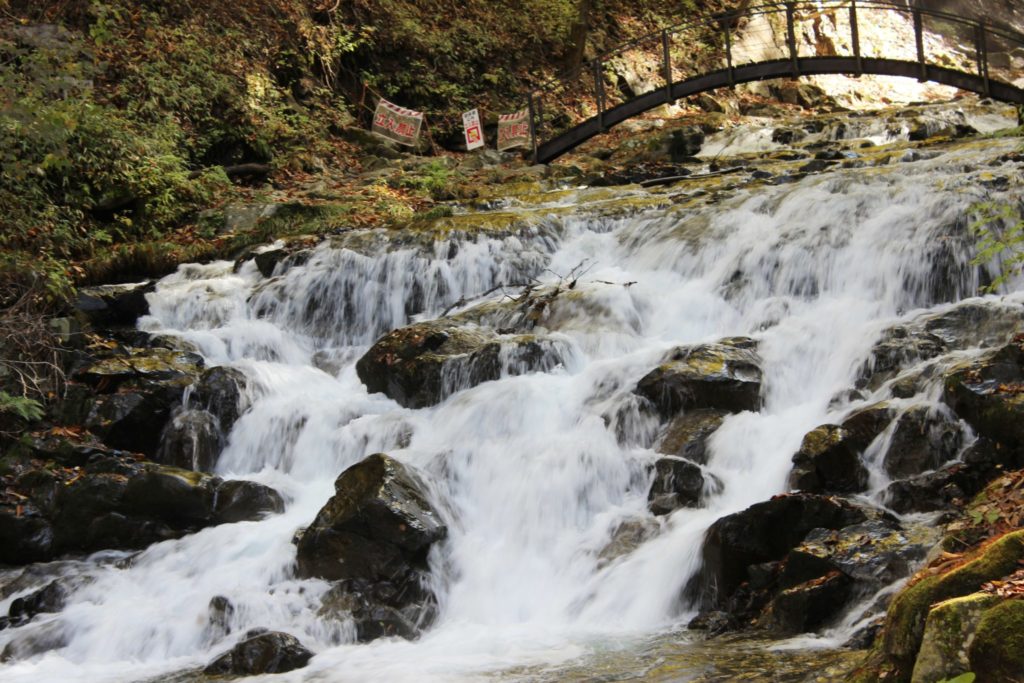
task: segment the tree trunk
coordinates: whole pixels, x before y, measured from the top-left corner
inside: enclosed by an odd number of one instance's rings
[[[571,30],[569,40],[569,48],[565,65],[566,70],[576,70],[581,66],[585,53],[587,37],[590,31],[594,0],[578,0],[577,9],[577,19]]]

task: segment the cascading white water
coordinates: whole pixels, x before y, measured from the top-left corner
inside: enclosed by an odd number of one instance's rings
[[[251,407],[236,424],[216,469],[222,476],[254,479],[278,489],[289,501],[285,513],[262,521],[223,525],[134,554],[102,553],[69,569],[80,578],[65,610],[0,634],[0,645],[27,632],[60,634],[64,645],[36,658],[0,666],[4,681],[146,680],[202,666],[251,627],[288,631],[318,653],[308,667],[274,680],[351,681],[454,681],[506,676],[527,666],[550,666],[685,622],[691,608],[680,600],[682,587],[698,568],[702,534],[715,519],[784,491],[792,457],[805,433],[850,408],[831,400],[850,385],[883,327],[920,309],[973,294],[979,284],[962,216],[972,202],[987,196],[972,165],[1011,148],[997,141],[985,149],[952,152],[937,159],[870,170],[838,171],[787,185],[737,191],[686,209],[674,206],[614,220],[589,218],[586,204],[567,218],[563,202],[546,222],[515,236],[394,247],[380,242],[364,253],[322,245],[309,260],[268,283],[250,262],[234,273],[229,263],[184,267],[160,283],[143,328],[182,336],[198,346],[210,364],[231,364],[250,376]],[[351,635],[315,615],[327,583],[292,578],[294,532],[314,519],[341,471],[374,452],[386,452],[423,472],[450,532],[430,558],[440,610],[437,622],[418,640],[351,644]],[[353,364],[378,334],[407,322],[411,312],[427,320],[462,298],[528,277],[553,282],[583,261],[590,267],[579,283],[587,295],[553,333],[567,350],[551,372],[508,377],[458,392],[434,408],[408,410],[381,395],[367,395]],[[656,522],[660,532],[631,553],[607,563],[598,555],[623,520],[647,518],[651,424],[627,423],[619,435],[605,420],[628,407],[635,384],[673,346],[737,335],[755,336],[765,371],[763,410],[730,416],[711,439],[709,469],[725,486],[700,509],[684,509]],[[217,595],[232,601],[232,637],[209,627],[206,606]],[[1019,177],[1008,163],[989,171]]]

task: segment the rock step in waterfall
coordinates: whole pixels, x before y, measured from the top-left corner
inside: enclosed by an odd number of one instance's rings
[[[300,670],[299,677],[457,681],[526,666],[556,667],[570,657],[684,624],[711,635],[755,625],[779,636],[819,631],[862,647],[871,641],[893,589],[932,551],[940,530],[915,513],[953,510],[1001,472],[1024,465],[1020,385],[1024,383],[1024,301],[1013,282],[1001,296],[973,297],[991,265],[973,266],[965,213],[975,201],[1019,201],[1021,173],[1010,142],[950,142],[933,158],[873,160],[871,169],[840,166],[794,173],[786,160],[771,178],[736,175],[649,189],[566,188],[510,198],[500,209],[464,207],[413,236],[359,229],[267,259],[189,266],[145,289],[148,311],[136,331],[127,317],[106,316],[107,341],[80,345],[71,371],[66,423],[90,427],[84,440],[65,430],[36,435],[3,459],[2,562],[21,568],[0,574],[2,670],[12,680],[53,680],[77,670],[93,678],[124,680],[192,672],[239,676]],[[885,646],[913,667],[923,632]],[[893,618],[917,620],[921,607],[902,598]],[[112,309],[137,291],[93,293]]]

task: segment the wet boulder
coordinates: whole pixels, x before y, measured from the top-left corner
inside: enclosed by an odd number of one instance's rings
[[[838,425],[825,424],[818,427],[805,435],[799,450],[793,457],[793,469],[790,475],[789,484],[792,489],[814,493],[828,492],[849,493],[865,491],[868,481],[868,472],[860,458],[865,445],[854,433]]]
[[[978,493],[1002,471],[1004,453],[996,449],[995,445],[985,439],[980,439],[965,450],[960,461],[949,463],[936,471],[892,482],[887,489],[885,495],[886,504],[893,510],[902,514],[910,512],[928,512],[955,508]]]
[[[985,348],[1005,344],[1024,321],[1024,306],[1015,303],[966,301],[941,312],[924,314],[908,322],[895,325],[883,331],[861,371],[857,386],[874,390],[897,375],[902,369],[942,355],[950,351],[979,347]]]
[[[838,529],[865,521],[866,516],[863,511],[840,499],[803,493],[781,495],[719,519],[706,532],[702,549],[703,566],[700,573],[691,584],[690,591],[695,593],[705,607],[724,605],[735,590],[749,578],[748,568],[762,563],[781,560],[789,550],[801,543],[813,528]]]
[[[6,494],[13,500],[0,503],[0,562],[17,565],[49,560],[71,552],[92,552],[104,549],[138,549],[216,524],[255,519],[283,510],[283,502],[277,491],[253,482],[226,481],[210,475],[141,461],[128,454],[97,450],[83,464],[70,466],[65,462],[53,461],[43,462],[27,457],[10,464],[16,474]]]
[[[172,466],[195,471],[209,471],[213,469],[224,446],[224,440],[218,419],[206,410],[184,410],[177,412],[164,428],[160,438],[160,444],[153,461]]]
[[[10,626],[17,626],[29,621],[38,614],[59,612],[64,607],[67,597],[67,591],[61,581],[56,580],[51,582],[44,587],[30,594],[13,600],[9,609],[8,616]]]
[[[197,354],[166,349],[129,349],[118,349],[115,354],[84,364],[72,373],[76,381],[92,387],[92,395],[84,398],[85,403],[78,412],[84,413],[83,425],[113,448],[154,455],[159,447],[161,432],[181,403],[185,388],[194,383],[200,374],[203,361]]]
[[[323,619],[354,625],[357,641],[367,642],[383,637],[415,638],[422,630],[431,624],[436,615],[436,602],[432,593],[424,588],[420,582],[407,580],[395,582],[370,582],[359,580],[345,580],[336,583],[324,597],[318,615]]]
[[[1024,335],[1017,335],[1010,343],[977,359],[960,364],[949,371],[944,380],[944,401],[977,432],[1016,454],[1018,463],[1024,456]]]
[[[816,630],[832,618],[848,599],[852,581],[840,571],[831,571],[825,575],[780,591],[773,599],[769,607],[766,623],[767,627],[781,634],[796,634]]]
[[[551,370],[561,362],[557,346],[549,340],[530,334],[500,334],[488,328],[457,324],[450,321],[432,321],[394,330],[378,340],[356,364],[357,374],[370,393],[383,393],[405,407],[418,408],[435,405],[457,391],[508,375]]]
[[[681,507],[697,507],[703,500],[705,489],[709,487],[713,490],[721,490],[721,482],[715,477],[704,472],[700,466],[686,460],[675,458],[660,458],[655,463],[655,477],[648,495],[648,508],[656,515],[668,514]]]
[[[191,406],[207,411],[215,417],[223,434],[228,434],[240,416],[248,407],[249,382],[243,371],[227,366],[216,366],[206,370],[198,380],[191,398]]]
[[[702,465],[706,464],[708,459],[707,440],[721,425],[728,413],[722,410],[708,409],[699,409],[686,412],[672,419],[666,426],[654,447],[657,452],[667,455],[674,456]]]
[[[598,567],[606,566],[615,560],[631,553],[657,534],[660,528],[659,523],[649,517],[625,519],[615,527],[608,542],[598,553]]]
[[[212,662],[203,670],[203,674],[217,676],[250,676],[266,674],[284,673],[305,667],[313,656],[312,652],[303,646],[299,640],[290,634],[256,629],[247,633],[244,638],[229,651]]]
[[[958,421],[934,408],[922,405],[916,405],[902,412],[895,420],[883,460],[883,466],[889,477],[904,478],[937,468],[956,457],[964,443],[964,435]]]
[[[32,505],[16,500],[9,500],[0,504],[0,564],[21,565],[52,559],[55,554],[53,525]]]
[[[203,360],[197,353],[161,348],[120,347],[75,369],[73,373],[73,378],[94,388],[97,393],[111,393],[124,386],[130,387],[148,382],[153,383],[165,382],[180,387],[192,384],[202,370]]]
[[[754,341],[746,338],[735,338],[714,343],[678,348],[666,356],[661,365],[642,378],[635,389],[636,393],[650,400],[664,417],[671,417],[682,411],[701,409],[714,409],[729,412],[754,411],[759,410],[762,375]]]
[[[936,541],[937,530],[929,526],[904,529],[891,518],[876,518],[835,530],[821,528],[810,531],[802,542],[787,553],[778,580],[780,587],[787,588],[820,578],[837,571],[855,582],[857,596],[870,595],[908,574],[915,564],[924,558]],[[843,605],[836,604],[837,610]]]
[[[138,318],[149,313],[149,305],[145,295],[155,290],[155,281],[148,281],[134,284],[119,284],[80,288],[74,307],[96,327],[133,327]]]
[[[844,418],[840,424],[852,441],[862,450],[868,447],[889,425],[897,415],[897,410],[887,401],[881,401],[853,411]]]
[[[230,523],[257,520],[269,514],[281,514],[284,510],[284,500],[278,492],[268,486],[245,480],[229,480],[221,482],[215,489],[216,495],[213,508],[213,517],[217,523]]]
[[[445,537],[447,529],[425,496],[423,483],[416,474],[401,463],[383,454],[374,454],[346,470],[335,481],[336,494],[328,501],[299,539],[297,557],[297,572],[300,577],[318,577],[330,580],[355,579],[373,582],[390,580],[399,575],[426,568],[426,557],[431,545]]]

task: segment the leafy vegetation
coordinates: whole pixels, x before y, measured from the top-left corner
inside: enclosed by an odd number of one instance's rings
[[[976,256],[973,262],[977,265],[987,264],[993,261],[999,261],[1000,271],[986,290],[995,291],[1012,278],[1020,275],[1024,268],[1024,220],[1019,207],[1009,204],[988,203],[977,204],[972,208],[976,216],[971,226],[972,231],[978,239]]]

